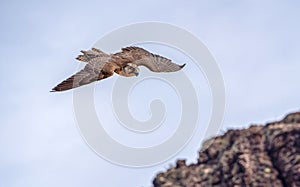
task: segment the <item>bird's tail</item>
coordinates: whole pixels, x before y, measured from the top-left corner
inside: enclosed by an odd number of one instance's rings
[[[81,53],[83,53],[83,55],[79,55],[76,59],[80,61],[86,62],[90,62],[93,59],[97,57],[102,57],[109,56],[109,55],[102,51],[98,49],[94,48],[91,48],[93,49],[87,51],[81,50]]]

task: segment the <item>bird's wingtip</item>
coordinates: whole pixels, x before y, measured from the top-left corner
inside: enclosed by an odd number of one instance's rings
[[[54,87],[48,92],[56,92],[60,91],[57,86],[55,87]]]
[[[185,68],[186,63],[182,65],[180,65],[181,70],[184,66]]]

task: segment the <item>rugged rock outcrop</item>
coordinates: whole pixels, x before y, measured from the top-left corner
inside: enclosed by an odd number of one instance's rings
[[[236,187],[240,186],[263,187],[277,186],[300,187],[300,112],[287,115],[283,120],[276,122],[269,123],[264,126],[254,125],[246,129],[238,130],[230,130],[223,135],[207,140],[200,149],[197,164],[186,165],[185,160],[178,160],[175,167],[169,169],[165,172],[159,173],[152,182],[155,187],[179,187],[184,186],[207,187],[211,186],[216,187]]]

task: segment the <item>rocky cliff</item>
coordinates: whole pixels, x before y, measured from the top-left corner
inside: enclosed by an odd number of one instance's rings
[[[196,164],[187,165],[184,160],[178,160],[175,167],[171,168],[164,172],[158,174],[153,181],[154,187],[179,187],[184,186],[207,187],[211,186],[216,187],[241,187],[239,186],[264,187],[277,186],[300,187],[300,112],[290,114],[280,121],[269,123],[263,126],[254,125],[246,129],[238,130],[230,130],[223,135],[207,140],[199,151],[198,160]]]

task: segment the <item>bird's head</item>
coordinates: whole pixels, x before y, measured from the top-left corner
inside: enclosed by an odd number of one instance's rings
[[[133,63],[128,63],[123,69],[124,73],[128,76],[137,76],[139,75],[139,71],[140,71],[137,65]]]

